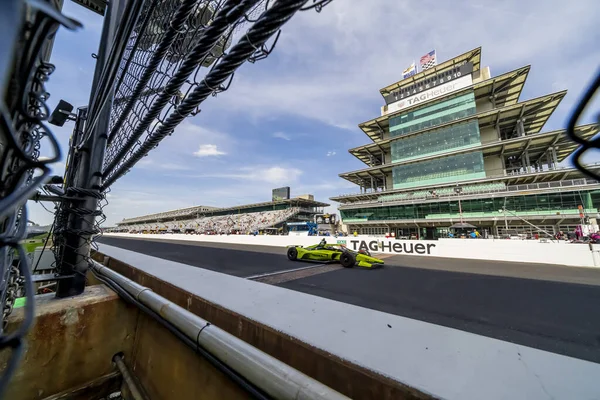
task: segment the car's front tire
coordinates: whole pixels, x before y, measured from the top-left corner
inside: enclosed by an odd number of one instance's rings
[[[290,247],[289,249],[288,247],[287,255],[288,259],[292,261],[296,261],[297,259],[298,252],[296,248],[294,247]]]
[[[348,252],[345,252],[341,254],[340,259],[340,263],[343,267],[347,268],[351,268],[355,265],[356,261],[354,255]]]

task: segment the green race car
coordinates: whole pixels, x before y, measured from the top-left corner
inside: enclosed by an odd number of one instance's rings
[[[301,246],[288,246],[287,253],[288,258],[293,261],[301,260],[304,261],[312,261],[325,263],[332,262],[339,262],[343,267],[350,268],[354,266],[369,268],[374,268],[384,266],[384,261],[371,256],[371,254],[367,251],[356,252],[351,250],[340,244],[327,244],[324,239],[318,244],[305,247]]]

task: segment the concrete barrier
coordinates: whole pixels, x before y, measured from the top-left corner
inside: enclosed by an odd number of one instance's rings
[[[330,243],[338,243],[343,244],[354,250],[364,249],[378,253],[388,253],[402,255],[443,257],[452,258],[493,260],[498,261],[538,263],[593,267],[600,266],[600,245],[593,245],[594,251],[586,244],[573,244],[565,242],[540,242],[531,240],[473,239],[442,239],[433,241],[423,240],[398,240],[372,236],[344,237],[331,237],[244,235],[197,235],[175,234],[141,234],[113,233],[104,236],[151,239],[156,240],[175,240],[273,246],[284,247],[290,245],[300,245],[305,246],[317,243],[324,238]]]
[[[177,288],[179,302],[191,309],[198,304],[195,295],[206,304],[201,307],[207,319],[229,329],[254,345],[278,357],[288,357],[284,360],[302,371],[302,365],[318,379],[352,398],[364,399],[422,398],[428,394],[435,398],[454,399],[597,399],[598,391],[597,378],[600,374],[600,364],[560,355],[516,344],[340,302],[149,256],[102,244],[99,252],[130,266],[130,277],[150,286],[152,276],[165,283],[152,288],[159,293]],[[420,392],[411,397],[405,392],[377,392],[378,386],[359,385],[358,378],[350,375],[356,368],[346,369],[347,373],[341,374],[343,363],[333,367],[325,361],[338,358],[352,365],[399,383]],[[291,350],[299,342],[328,356],[309,366],[307,353],[298,354],[302,349]],[[228,322],[218,319],[228,311],[245,318]],[[258,332],[255,325],[248,329],[249,322],[269,328]]]

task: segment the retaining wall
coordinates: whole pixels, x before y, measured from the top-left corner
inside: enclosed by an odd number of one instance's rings
[[[100,252],[109,257],[108,266],[144,285],[255,346],[354,399],[397,399],[410,398],[477,399],[597,399],[600,364],[560,355],[516,344],[336,301],[149,256],[100,243]]]
[[[284,247],[290,245],[301,245],[305,246],[317,243],[324,238],[330,243],[342,243],[355,250],[367,249],[373,252],[400,254],[407,254],[413,256],[425,256],[517,262],[524,262],[594,267],[600,266],[600,245],[576,244],[564,242],[542,242],[530,240],[482,239],[442,239],[433,241],[423,240],[399,240],[360,235],[356,237],[330,237],[247,235],[197,235],[175,234],[139,234],[113,233],[104,235],[131,238],[162,240],[175,240],[260,245]]]

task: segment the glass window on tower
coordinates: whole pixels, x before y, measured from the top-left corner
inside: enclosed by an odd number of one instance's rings
[[[390,118],[389,125],[390,136],[395,137],[400,136],[449,122],[468,117],[476,113],[476,109],[474,92],[471,92],[442,101],[428,105],[394,117]]]
[[[469,122],[401,139],[392,142],[391,149],[392,162],[403,161],[467,148],[481,146],[479,126],[477,121],[471,121]]]
[[[393,188],[396,189],[414,187],[425,185],[460,181],[472,179],[485,178],[484,162],[482,151],[440,158],[433,160],[398,166],[393,168]]]

